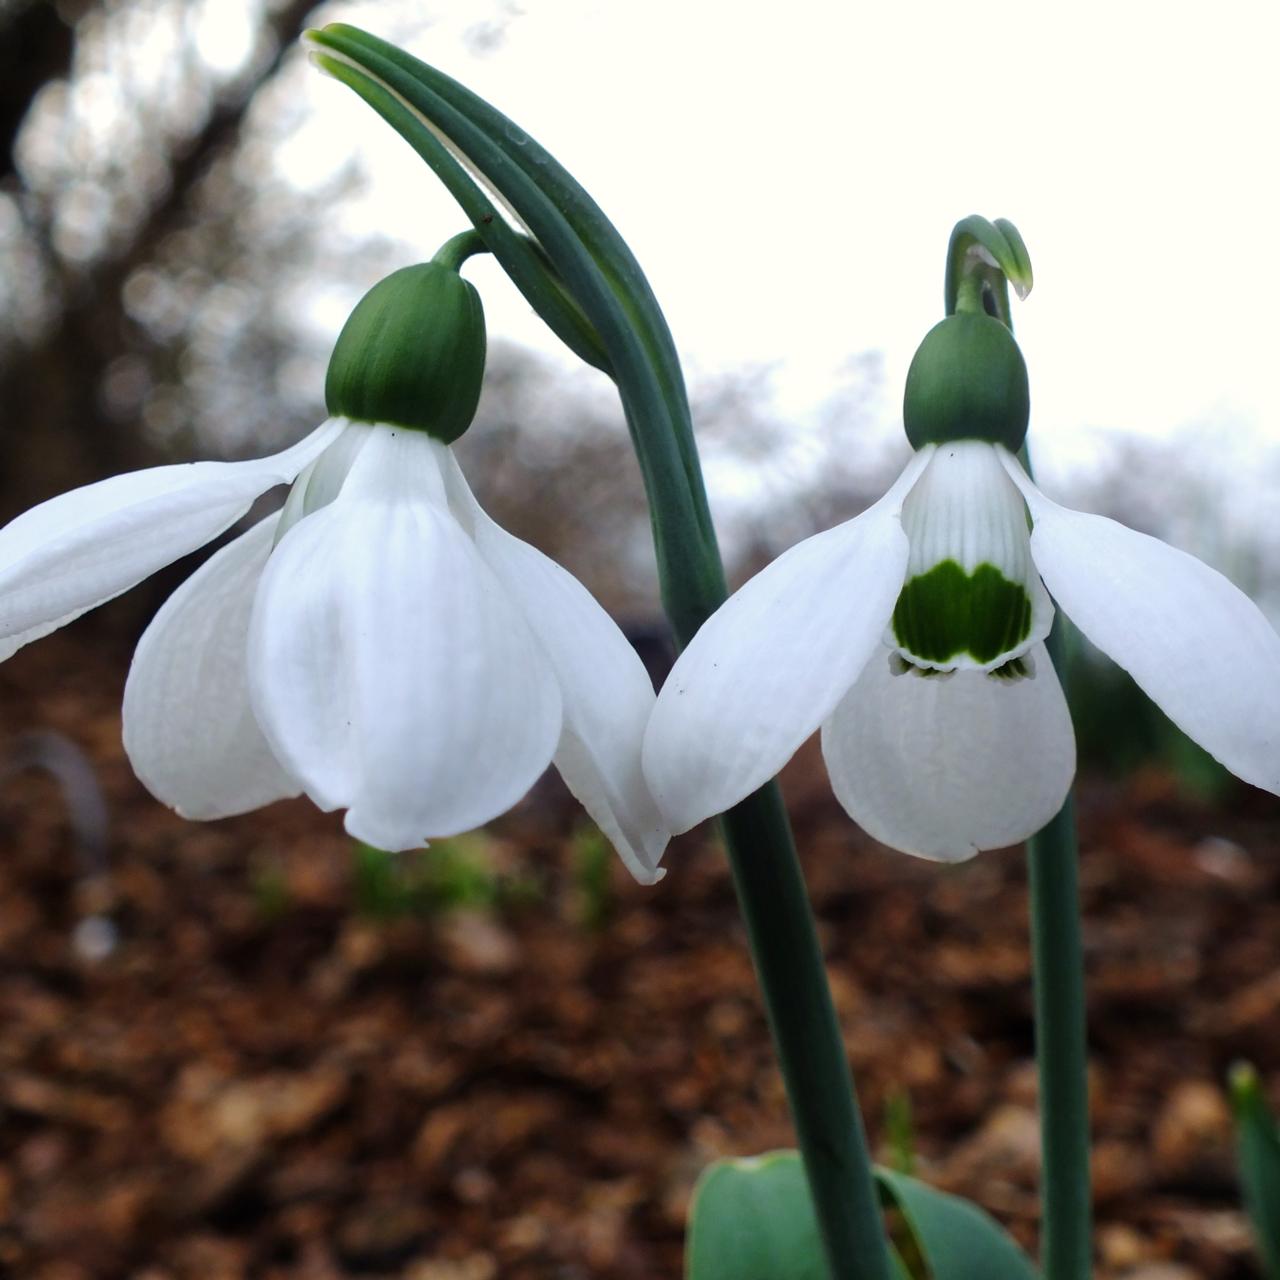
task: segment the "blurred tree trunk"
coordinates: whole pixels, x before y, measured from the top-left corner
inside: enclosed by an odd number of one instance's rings
[[[35,342],[17,349],[0,370],[0,522],[54,494],[119,471],[145,465],[156,459],[137,422],[117,422],[106,412],[102,397],[103,380],[112,363],[135,348],[140,340],[123,308],[122,291],[131,274],[150,259],[157,245],[185,223],[194,185],[217,159],[235,146],[243,119],[257,89],[274,74],[284,54],[302,32],[316,0],[294,0],[275,11],[269,19],[277,53],[234,99],[220,101],[184,150],[172,158],[169,185],[143,220],[127,249],[87,267],[71,268],[51,258],[48,267],[61,287],[59,320]],[[0,105],[0,143],[9,138],[0,181],[12,183],[12,140],[29,105],[46,79],[67,73],[71,57],[47,19],[54,6],[38,3],[19,11],[17,19],[0,31],[0,41],[7,45],[19,29],[43,32],[49,51],[40,61],[41,78],[30,77],[23,87],[25,105],[10,100],[8,86]],[[23,62],[28,36],[23,35]]]
[[[36,94],[44,84],[66,75],[70,68],[74,45],[72,25],[56,5],[45,0],[35,0],[12,9],[8,21],[0,25],[0,182],[15,174],[14,145],[22,123]]]

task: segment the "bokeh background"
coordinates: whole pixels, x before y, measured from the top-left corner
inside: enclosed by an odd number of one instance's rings
[[[904,461],[899,392],[913,349],[941,312],[941,265],[951,224],[969,212],[1013,218],[1030,245],[1038,286],[1014,316],[1032,375],[1035,461],[1050,494],[1165,537],[1214,563],[1280,615],[1280,393],[1275,375],[1280,199],[1273,173],[1280,12],[1271,4],[1076,6],[849,5],[495,0],[320,5],[253,0],[0,0],[0,520],[74,484],[167,459],[250,456],[284,446],[319,420],[327,353],[351,305],[383,273],[431,254],[463,222],[424,165],[354,97],[310,68],[296,40],[305,26],[349,20],[405,45],[514,115],[595,193],[647,268],[685,361],[713,507],[734,582],[800,538],[862,509]],[[722,860],[709,830],[677,843],[659,889],[631,886],[552,778],[491,831],[398,863],[350,850],[332,822],[300,804],[205,828],[184,825],[143,794],[119,751],[119,695],[133,639],[189,563],[0,666],[0,1272],[43,1279],[404,1275],[413,1280],[674,1276],[691,1179],[710,1157],[788,1144],[786,1117]],[[1279,1084],[1280,806],[1223,775],[1115,670],[1076,648],[1102,1274],[1154,1280],[1257,1276],[1234,1182],[1222,1075],[1242,1055]],[[1036,1152],[1023,862],[1015,850],[946,871],[886,853],[840,816],[808,751],[785,777],[873,1138],[887,1157],[912,1147],[926,1176],[973,1196],[1033,1242]],[[494,516],[575,571],[629,630],[661,676],[665,641],[637,471],[610,383],[560,350],[491,261],[467,265],[486,302],[492,351],[480,419],[463,446],[468,474]]]

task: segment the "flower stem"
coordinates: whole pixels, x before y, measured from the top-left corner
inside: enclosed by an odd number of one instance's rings
[[[477,254],[490,252],[489,247],[475,230],[469,229],[452,237],[439,248],[433,257],[433,262],[457,271],[468,258]]]
[[[737,891],[823,1239],[831,1280],[891,1280],[890,1264],[864,1129],[803,878],[782,800],[776,784],[768,784],[726,813],[721,819]]]
[[[1041,1265],[1046,1280],[1088,1280],[1091,1274],[1091,1196],[1085,1000],[1077,862],[1077,843],[1073,797],[1069,795],[1061,811],[1028,845],[1039,1103],[1042,1141],[1042,1200]],[[1047,645],[1064,685],[1062,621],[1057,619]]]
[[[618,385],[650,504],[664,604],[680,644],[686,644],[727,595],[676,346],[639,263],[595,202],[554,158],[511,121],[462,86],[396,47],[349,26],[333,25],[309,35],[322,67],[351,87],[398,130],[430,165],[472,219],[475,229],[545,321],[583,359],[610,374]],[[830,1265],[831,1280],[890,1280],[890,1262],[851,1078],[787,818],[776,786],[771,784],[734,808],[724,819],[726,841]],[[456,157],[462,155],[520,219],[530,237],[517,235]]]
[[[983,272],[976,271],[964,274],[958,284],[955,308],[957,313],[986,314],[983,299]]]

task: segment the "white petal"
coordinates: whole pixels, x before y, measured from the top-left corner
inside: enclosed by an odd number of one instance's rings
[[[238,462],[204,462],[158,467],[113,477],[51,499],[14,519],[0,533],[0,615],[0,659],[133,586],[157,570],[203,545],[240,518],[260,494],[292,478],[342,430],[342,422],[328,421],[291,449],[263,459]]]
[[[516,802],[549,763],[563,720],[557,682],[535,637],[447,508],[433,442],[421,433],[380,426],[362,450],[335,501],[299,522],[281,539],[263,574],[250,628],[250,685],[255,713],[277,757],[322,808],[346,808],[350,834],[384,849],[406,849],[483,824]]]
[[[1072,511],[1050,501],[1032,484],[1015,460],[1006,455],[1006,467],[1024,494],[1033,519],[1032,554],[1048,588],[1066,614],[1094,644],[1124,668],[1174,723],[1240,778],[1280,795],[1280,638],[1255,604],[1221,574],[1180,550],[1103,517]]]
[[[934,860],[959,862],[980,850],[1015,844],[1041,829],[1063,805],[1075,770],[1074,736],[1063,693],[1042,643],[1028,652],[1035,674],[1021,679],[1004,679],[971,669],[940,677],[906,671],[896,675],[888,649],[876,654],[823,728],[822,747],[834,790],[843,807],[872,836],[891,847]]]
[[[125,690],[123,713],[124,743],[134,770],[153,795],[187,818],[210,819],[246,812],[281,798],[299,795],[301,788],[278,764],[258,726],[250,706],[247,673],[248,626],[255,591],[272,546],[279,515],[272,515],[216,553],[172,595],[155,617],[137,646]]]
[[[340,491],[353,464],[365,445],[380,428],[372,424],[348,422],[342,432],[300,472],[291,486],[283,506],[276,536],[277,542],[301,519],[331,503]]]
[[[903,504],[902,525],[910,544],[905,586],[885,642],[896,647],[917,666],[945,670],[967,667],[993,671],[1049,635],[1054,610],[1031,558],[1026,504],[1008,476],[992,443],[970,440],[941,444]],[[937,579],[940,572],[949,572],[944,584]],[[939,608],[947,595],[949,607]]]
[[[640,659],[617,625],[573,576],[539,551],[503,530],[481,510],[447,446],[439,446],[450,502],[473,537],[477,549],[521,611],[546,652],[559,681],[564,707],[564,725],[554,761],[570,790],[617,849],[630,871],[642,883],[654,883],[664,874],[657,867],[670,835],[645,782],[640,763],[641,742],[655,699],[652,684]]]
[[[903,582],[909,547],[899,519],[903,501],[934,449],[929,446],[917,453],[889,492],[863,515],[797,544],[744,585],[702,627],[674,667],[659,696],[643,745],[644,770],[660,808],[676,833],[732,806],[773,777],[845,694],[880,641]]]

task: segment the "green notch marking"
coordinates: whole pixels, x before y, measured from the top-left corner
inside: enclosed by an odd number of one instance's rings
[[[929,662],[946,662],[966,653],[979,663],[989,663],[1025,641],[1031,631],[1032,603],[1024,586],[1010,582],[995,566],[983,562],[969,575],[953,560],[947,558],[922,575],[910,579],[902,589],[893,613],[893,630],[898,643],[907,653]]]

